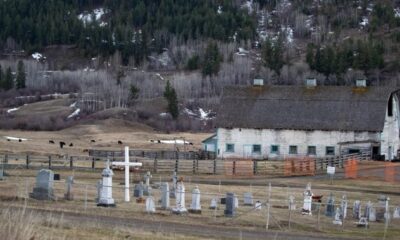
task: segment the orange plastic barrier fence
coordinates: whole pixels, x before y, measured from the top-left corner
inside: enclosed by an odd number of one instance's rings
[[[284,168],[284,175],[287,176],[300,176],[311,175],[315,175],[315,163],[314,159],[308,157],[304,157],[302,158],[288,158],[283,161],[285,161]]]
[[[347,178],[356,179],[358,175],[358,161],[355,159],[349,159],[345,164],[345,177]]]

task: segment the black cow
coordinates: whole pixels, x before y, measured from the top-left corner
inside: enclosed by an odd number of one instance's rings
[[[60,149],[61,148],[65,147],[63,146],[66,145],[66,143],[61,141],[62,142],[59,142]]]
[[[70,142],[69,147],[73,147],[73,143],[71,143]]]
[[[52,140],[49,140],[49,144],[54,144],[56,143]]]
[[[123,144],[122,141],[121,142],[119,139],[118,144],[122,145]]]
[[[20,139],[18,139],[18,142],[22,142],[22,140]]]
[[[92,139],[91,142],[91,143],[95,143],[96,141]]]

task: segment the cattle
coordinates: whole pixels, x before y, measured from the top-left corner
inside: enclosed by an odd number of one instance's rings
[[[123,144],[122,141],[121,142],[119,139],[118,144],[122,145]]]
[[[91,142],[91,143],[95,143],[96,141],[92,139]]]
[[[70,142],[69,147],[73,147],[73,143],[71,143]]]
[[[22,139],[18,139],[18,142],[22,142]]]
[[[89,152],[89,149],[83,149],[83,152]]]
[[[49,144],[54,144],[56,143],[52,140],[49,140]]]
[[[66,146],[66,143],[61,141],[59,143],[60,148],[62,149],[64,146],[65,144]]]
[[[7,139],[7,141],[12,141],[9,139]]]

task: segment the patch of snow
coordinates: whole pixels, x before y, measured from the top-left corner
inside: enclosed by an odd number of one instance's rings
[[[29,139],[25,138],[20,138],[8,136],[4,136],[7,140],[16,141],[26,141]]]
[[[79,107],[78,109],[77,109],[71,114],[67,117],[69,119],[74,117],[78,115],[79,115],[80,111]]]
[[[104,27],[108,25],[108,23],[106,22],[102,22],[98,25],[101,27]]]
[[[21,108],[17,107],[19,108],[15,108],[9,109],[8,108],[7,113],[10,113],[18,110]]]
[[[85,11],[85,12],[78,15],[78,19],[82,21],[84,24],[85,25],[88,23],[92,23],[93,19],[95,21],[99,21],[103,15],[107,13],[109,11],[103,8],[97,8],[90,12]]]
[[[199,108],[200,118],[203,120],[208,120],[212,118],[209,118],[209,116],[211,113],[211,111],[205,111],[201,108]]]
[[[170,144],[178,144],[183,145],[186,144],[184,145],[192,144],[190,142],[180,139],[177,139],[173,140],[150,140],[150,142],[155,143]]]
[[[203,110],[205,109],[199,108],[198,109],[196,112],[191,110],[187,108],[185,108],[184,111],[188,116],[200,119],[201,120],[209,120],[213,119],[215,114],[210,110],[208,111]]]
[[[160,73],[158,73],[154,74],[162,80],[164,80],[164,76],[163,78]]]
[[[395,18],[400,18],[400,8],[395,8],[394,10]]]
[[[238,49],[239,53],[249,54],[248,53],[250,52],[248,51],[243,48],[239,47]]]
[[[364,16],[363,18],[362,16],[362,20],[360,24],[363,28],[364,27],[367,26],[369,23],[368,17]]]
[[[253,0],[249,0],[247,1],[240,7],[245,8],[247,9],[249,14],[250,14],[254,11],[253,6]]]
[[[71,108],[75,108],[77,103],[78,102],[76,102],[72,103],[69,107]]]
[[[162,118],[163,117],[167,116],[167,114],[169,113],[164,112],[159,114]]]
[[[287,26],[286,27],[284,26],[281,27],[281,32],[285,34],[286,38],[286,42],[290,44],[291,42],[292,44],[294,40],[293,37],[293,29],[291,27]]]
[[[47,58],[45,57],[41,54],[37,52],[36,52],[31,55],[34,59],[38,61],[44,60]]]

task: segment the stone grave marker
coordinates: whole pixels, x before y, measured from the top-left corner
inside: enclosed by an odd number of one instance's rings
[[[296,210],[295,197],[292,195],[290,195],[289,198],[289,207],[288,205],[289,210]]]
[[[252,193],[248,192],[245,192],[244,195],[244,205],[247,206],[253,206],[253,197]]]
[[[260,201],[256,201],[255,204],[255,209],[257,210],[261,210],[262,208],[262,203]]]
[[[368,201],[365,207],[364,213],[364,217],[368,218],[367,219],[367,220],[369,219],[370,209],[372,207],[372,203],[369,201]]]
[[[371,222],[375,222],[376,220],[376,210],[373,205],[369,208],[369,214],[368,221]]]
[[[312,198],[313,194],[311,190],[311,183],[308,183],[306,189],[303,193],[303,203],[302,214],[305,215],[312,215],[312,210],[311,212],[312,204]]]
[[[236,197],[234,193],[227,193],[226,196],[226,202],[225,206],[224,215],[227,217],[234,217],[236,213],[235,206],[235,199]]]
[[[143,198],[144,192],[144,185],[142,181],[140,183],[135,185],[134,187],[134,191],[133,196],[136,198]]]
[[[169,186],[168,182],[163,182],[160,187],[161,189],[161,208],[164,209],[169,209],[170,205],[170,199]]]
[[[343,211],[339,208],[340,207],[336,208],[335,216],[334,219],[333,224],[337,225],[341,225],[343,224],[342,220],[343,218],[341,217],[343,217],[341,213]]]
[[[155,205],[154,198],[152,196],[148,196],[150,197],[147,197],[145,205],[146,205],[146,212],[149,213],[155,213],[156,209],[155,211]]]
[[[347,211],[348,203],[347,196],[345,195],[343,195],[341,200],[341,204],[340,206],[342,211],[343,217],[344,220],[347,216]]]
[[[335,202],[334,197],[331,192],[329,197],[328,197],[326,209],[325,215],[328,217],[334,217],[335,215],[335,209],[334,202]]]
[[[396,207],[394,210],[393,215],[393,219],[400,219],[400,207]]]
[[[211,201],[210,205],[210,209],[217,209],[218,207],[218,203],[216,198],[212,198]]]
[[[72,188],[74,181],[74,177],[72,176],[68,176],[66,182],[66,192],[64,196],[65,200],[69,200],[70,201],[74,199],[73,193],[72,192]]]
[[[187,210],[185,204],[185,187],[183,183],[183,179],[182,178],[178,181],[176,191],[176,205],[172,210],[173,213],[180,214],[187,213]]]
[[[55,200],[54,192],[53,188],[54,182],[54,175],[53,171],[47,169],[43,169],[38,172],[36,179],[36,184],[33,190],[29,197],[39,200]]]
[[[107,161],[106,166],[106,167],[102,172],[102,179],[100,193],[99,199],[97,205],[97,206],[106,207],[115,207],[116,205],[113,198],[112,197],[112,182],[113,172],[110,168],[109,165],[109,161]]]
[[[234,206],[235,208],[239,208],[239,200],[237,196],[235,196],[234,201]]]
[[[356,200],[353,205],[353,218],[358,219],[360,219],[361,215],[361,202],[358,200]]]
[[[145,196],[149,196],[151,195],[151,191],[152,189],[150,185],[150,181],[152,177],[152,176],[150,172],[151,171],[147,171],[147,172],[144,176],[145,183],[144,190],[144,194]]]
[[[201,194],[199,189],[197,185],[194,190],[193,188],[192,195],[192,202],[191,206],[189,210],[190,213],[199,214],[201,214],[201,201],[200,203],[201,198],[200,194]]]
[[[390,199],[386,196],[384,195],[380,195],[378,198],[378,205],[376,211],[376,220],[378,221],[382,221],[386,219],[387,219],[389,210],[388,208],[389,206],[389,201]]]

